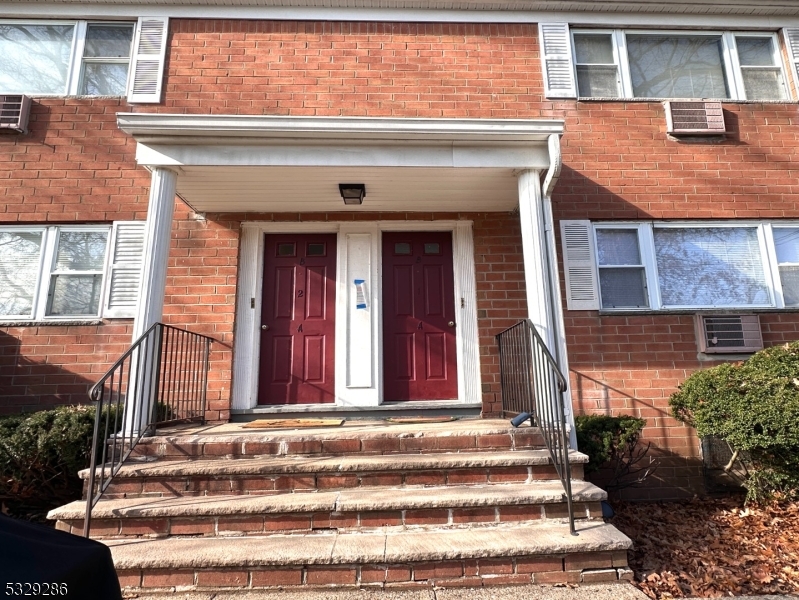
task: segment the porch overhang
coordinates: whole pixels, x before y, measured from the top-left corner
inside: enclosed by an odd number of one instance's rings
[[[510,210],[518,204],[517,172],[528,170],[548,171],[560,159],[551,152],[550,137],[563,134],[562,120],[478,119],[451,119],[186,115],[119,113],[118,126],[137,140],[137,162],[149,168],[168,168],[178,172],[177,194],[198,212],[247,212],[416,211],[464,211]],[[338,192],[340,182],[357,182],[366,184],[366,199],[360,207],[344,207]]]

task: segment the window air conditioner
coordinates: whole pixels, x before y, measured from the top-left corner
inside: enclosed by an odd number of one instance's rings
[[[668,101],[664,103],[667,123],[667,133],[674,135],[723,135],[726,131],[721,102],[701,101]]]
[[[0,95],[0,131],[7,130],[22,133],[27,133],[28,121],[31,103],[31,99],[27,96],[23,95]]]
[[[755,352],[763,348],[763,343],[758,315],[707,315],[697,314],[695,318],[696,334],[700,352],[710,354],[733,353],[750,353]]]

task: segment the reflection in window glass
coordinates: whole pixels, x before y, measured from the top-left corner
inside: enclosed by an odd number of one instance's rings
[[[0,315],[7,316],[32,316],[33,304],[38,276],[43,232],[4,232],[0,231]]]
[[[646,284],[645,268],[642,264],[637,229],[613,229],[599,228],[596,233],[601,302],[602,308],[640,308],[649,306]]]
[[[394,248],[394,253],[397,255],[411,255],[411,243],[405,243],[399,242],[401,243],[395,243]]]
[[[574,44],[578,93],[580,97],[619,97],[619,75],[614,56],[612,37],[608,34],[574,34]]]
[[[776,61],[773,37],[759,37],[737,36],[736,43],[747,100],[781,100],[786,98],[786,92],[781,70]]]
[[[718,227],[655,228],[653,233],[659,284],[663,306],[748,306],[767,305],[771,302],[764,271],[757,229],[753,227]]]
[[[774,227],[773,232],[783,296],[786,306],[799,306],[799,228],[790,228]]]
[[[626,35],[626,41],[634,96],[649,98],[729,98],[730,94],[724,67],[722,41],[720,36],[648,35]]]
[[[108,231],[60,231],[52,275],[48,295],[48,302],[46,314],[50,316],[75,316],[98,315],[102,286],[103,271],[108,235]]]
[[[98,25],[88,25],[86,37],[81,93],[91,95],[125,95],[133,30],[132,25]]]
[[[69,72],[72,43],[75,25],[0,24],[0,89],[3,93],[20,94],[65,94]]]

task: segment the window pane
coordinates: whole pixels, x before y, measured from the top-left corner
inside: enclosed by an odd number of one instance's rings
[[[424,254],[429,255],[436,255],[440,254],[440,243],[424,243]]]
[[[59,241],[55,264],[55,270],[62,271],[103,271],[108,233],[107,231],[88,232],[62,231],[59,236]]]
[[[306,255],[309,256],[326,256],[326,243],[308,243]]]
[[[634,97],[693,98],[728,98],[729,94],[724,67],[721,38],[704,36],[627,35],[627,44]]]
[[[128,69],[128,63],[116,64],[86,63],[84,66],[81,94],[88,95],[99,95],[120,96],[125,94],[127,81]]]
[[[596,230],[598,260],[600,265],[641,265],[637,230],[628,229],[614,230],[602,228]]]
[[[648,307],[648,301],[645,283],[645,275],[644,268],[600,268],[599,273],[602,308],[635,308]]]
[[[129,58],[133,29],[131,25],[88,25],[85,44],[84,57],[121,58]]]
[[[756,228],[709,228],[654,228],[655,250],[661,296],[664,306],[725,306],[766,305],[771,303],[765,278]]]
[[[0,24],[0,89],[4,93],[24,93],[65,94],[74,29],[74,25],[34,25]]]
[[[394,248],[394,253],[397,255],[411,255],[411,243],[395,243]]]
[[[781,72],[777,69],[742,69],[742,73],[747,100],[782,100],[786,98],[785,88]]]
[[[780,266],[779,270],[782,287],[784,301],[787,306],[794,306],[799,305],[799,265],[795,266]]]
[[[97,315],[99,311],[99,303],[101,292],[102,274],[95,275],[52,275],[47,315],[52,316],[68,316]]]
[[[769,37],[736,37],[736,44],[738,52],[739,61],[742,66],[775,66],[774,59],[773,39]]]
[[[792,228],[774,227],[773,233],[778,263],[794,263],[799,264],[799,228]]]
[[[580,97],[619,97],[618,80],[618,72],[615,66],[608,67],[594,66],[576,66],[578,88]]]
[[[42,238],[42,232],[0,232],[0,315],[31,316],[33,311],[33,302],[39,269]]]
[[[574,34],[574,42],[576,63],[581,64],[615,64],[613,52],[613,47],[611,35],[607,34]]]
[[[277,256],[295,256],[296,252],[294,243],[281,243],[277,245]]]

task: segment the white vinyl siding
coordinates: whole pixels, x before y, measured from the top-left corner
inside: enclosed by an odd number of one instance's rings
[[[571,33],[578,97],[745,100],[785,100],[789,97],[776,34],[768,32],[721,32],[602,30],[574,29]]]
[[[142,258],[144,225],[140,222],[123,222],[108,226],[103,225],[30,227],[0,227],[0,321],[82,320],[103,317],[133,317],[137,302]]]
[[[781,223],[718,222],[710,223],[591,223],[587,221],[565,221],[561,223],[568,306],[569,310],[669,310],[763,308],[779,308],[799,306],[799,223]],[[592,231],[592,245],[588,246],[593,264],[587,266],[584,255],[575,263],[563,224],[577,224]],[[572,300],[575,292],[570,284],[570,275],[577,267],[588,283],[581,286],[587,289],[594,284],[598,290],[598,301],[575,304]]]

